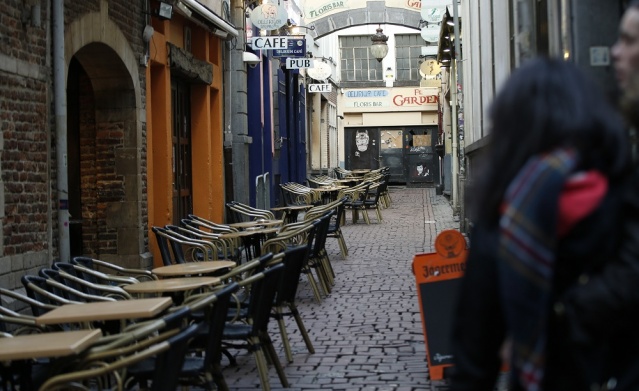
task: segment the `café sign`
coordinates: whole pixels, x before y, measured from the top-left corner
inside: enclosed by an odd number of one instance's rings
[[[254,8],[250,14],[250,19],[251,23],[260,29],[265,30],[274,30],[286,25],[288,18],[288,14],[286,9],[284,6],[275,4],[267,3],[269,4],[263,4]]]
[[[309,84],[308,87],[309,92],[313,93],[320,92],[331,92],[332,90],[332,85],[330,84]]]
[[[250,47],[254,50],[269,50],[273,51],[273,57],[304,57],[306,54],[306,48],[305,41],[302,37],[286,36],[257,36],[250,39]]]
[[[273,57],[277,58],[286,57],[295,57],[297,58],[306,57],[306,42],[304,37],[298,36],[300,37],[289,36],[287,40],[287,45],[283,48],[275,48],[272,52]]]

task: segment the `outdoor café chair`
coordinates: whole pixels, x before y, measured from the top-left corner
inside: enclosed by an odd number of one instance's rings
[[[242,322],[227,322],[224,328],[223,337],[223,348],[232,349],[246,349],[252,352],[255,359],[260,379],[261,388],[266,391],[270,390],[267,362],[267,357],[274,366],[283,387],[288,388],[289,384],[271,340],[268,334],[268,324],[272,307],[282,272],[284,271],[284,265],[280,263],[266,268],[263,272],[256,274],[244,281],[247,282],[251,281],[251,286],[248,312],[249,324]],[[240,341],[244,341],[243,345]]]
[[[71,263],[78,265],[109,275],[129,277],[135,278],[138,281],[150,281],[158,278],[149,270],[132,268],[125,268],[110,262],[85,256],[76,256],[71,259]]]
[[[39,391],[50,391],[76,389],[89,389],[92,384],[93,388],[125,390],[125,384],[127,369],[144,360],[153,359],[158,370],[154,372],[154,378],[151,390],[172,390],[177,389],[178,381],[175,370],[171,366],[178,365],[185,355],[179,354],[184,350],[197,329],[197,325],[192,325],[179,331],[169,330],[125,347],[82,356],[82,361],[78,363],[76,369],[50,377],[39,389]]]

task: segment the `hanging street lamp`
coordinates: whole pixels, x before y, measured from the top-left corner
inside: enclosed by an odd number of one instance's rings
[[[381,62],[383,58],[387,55],[389,49],[387,44],[388,36],[384,35],[382,30],[381,25],[376,29],[376,34],[372,35],[371,38],[372,44],[370,50],[372,55],[380,62]]]

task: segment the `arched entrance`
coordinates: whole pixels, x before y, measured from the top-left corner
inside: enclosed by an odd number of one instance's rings
[[[70,61],[67,81],[68,157],[71,256],[85,254],[101,258],[135,256],[139,255],[138,234],[138,202],[140,190],[136,179],[139,168],[135,96],[134,88],[130,74],[115,51],[104,43],[91,43],[78,51]]]

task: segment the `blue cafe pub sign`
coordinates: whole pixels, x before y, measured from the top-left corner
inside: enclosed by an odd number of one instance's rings
[[[272,50],[272,57],[306,57],[306,42],[304,36],[259,36],[252,38],[250,44],[252,49],[257,50]]]

